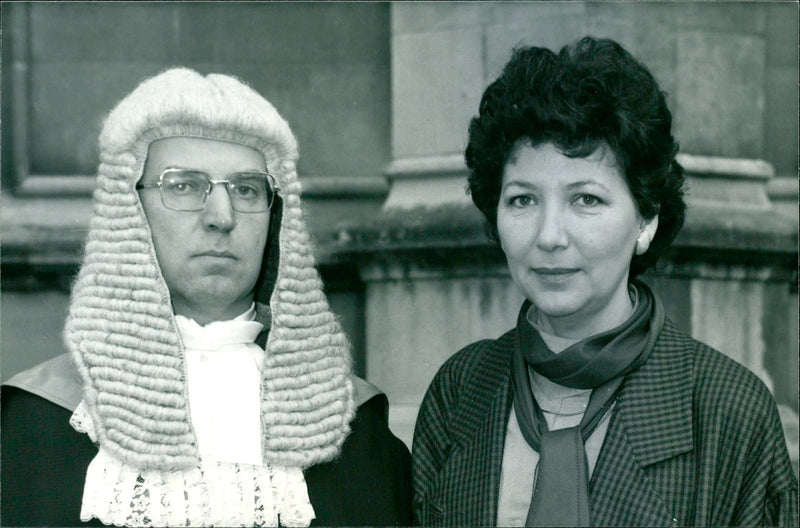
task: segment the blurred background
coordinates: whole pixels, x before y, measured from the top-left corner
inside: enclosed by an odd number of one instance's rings
[[[519,44],[558,48],[584,35],[614,38],[648,66],[667,93],[688,179],[688,218],[671,254],[644,278],[663,296],[668,314],[679,326],[750,368],[769,385],[779,404],[793,461],[798,459],[798,15],[796,2],[620,3],[613,2],[281,3],[50,3],[2,3],[2,182],[0,209],[2,256],[0,311],[2,379],[63,352],[60,334],[91,211],[90,199],[97,162],[96,140],[104,115],[142,80],[174,65],[239,76],[271,101],[291,125],[301,145],[299,166],[308,218],[329,299],[353,342],[355,370],[385,391],[391,401],[390,424],[397,435],[410,444],[417,408],[435,371],[448,356],[475,339],[496,337],[514,325],[522,298],[510,281],[503,257],[486,238],[483,222],[466,193],[463,157],[469,119],[477,112],[479,98]]]

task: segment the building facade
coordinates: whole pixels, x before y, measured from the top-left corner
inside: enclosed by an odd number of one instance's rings
[[[427,3],[179,3],[9,3],[2,6],[2,327],[2,378],[61,352],[60,334],[89,216],[92,176],[97,165],[95,142],[104,115],[142,79],[175,64],[240,76],[272,102],[293,127],[300,143],[300,171],[312,232],[331,303],[353,341],[356,370],[388,393],[392,429],[409,443],[420,399],[438,366],[458,349],[476,339],[497,337],[514,324],[522,298],[511,282],[502,255],[487,239],[482,220],[465,192],[466,169],[463,160],[469,119],[476,113],[480,96],[519,44],[557,48],[584,35],[614,38],[649,66],[668,96],[688,182],[688,217],[672,253],[644,278],[663,296],[668,314],[680,327],[752,369],[769,385],[779,402],[793,459],[798,460],[798,143],[798,12],[794,3],[437,2]]]

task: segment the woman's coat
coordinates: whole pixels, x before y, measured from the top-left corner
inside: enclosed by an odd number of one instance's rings
[[[746,368],[681,332],[667,319],[649,361],[624,381],[589,487],[592,523],[599,526],[761,525],[798,525],[798,490],[774,399],[764,384]],[[414,438],[412,470],[415,522],[425,525],[495,525],[505,432],[512,402],[511,360],[516,335],[514,329],[497,339],[473,343],[448,360],[433,380],[420,410]]]

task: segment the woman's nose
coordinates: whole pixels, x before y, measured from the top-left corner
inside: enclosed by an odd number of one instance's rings
[[[231,231],[235,226],[236,220],[226,185],[224,184],[213,184],[208,196],[206,205],[203,211],[203,223],[206,229],[213,230]]]
[[[536,243],[539,248],[545,251],[552,251],[569,246],[568,235],[565,224],[564,212],[556,207],[544,207],[539,217],[539,223]]]

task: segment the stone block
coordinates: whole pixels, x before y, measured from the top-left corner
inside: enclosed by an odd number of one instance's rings
[[[591,7],[591,3],[583,2],[485,2],[489,14],[488,19],[493,25],[516,26],[531,24],[531,36],[537,39],[536,33],[550,22],[585,19]]]
[[[387,393],[392,403],[418,405],[435,373],[444,361],[464,346],[480,339],[495,338],[514,326],[522,297],[508,276],[493,277],[455,278],[431,276],[423,279],[412,277],[405,271],[400,278],[386,277],[368,280],[366,308],[367,378]]]
[[[287,117],[301,141],[301,167],[306,173],[378,177],[390,151],[389,4],[372,3],[272,3],[73,4],[29,4],[14,6],[16,16],[22,7],[31,10],[30,34],[24,35],[35,49],[27,71],[32,92],[28,93],[31,170],[52,174],[92,174],[96,166],[96,140],[102,118],[125,95],[144,78],[175,64],[183,64],[204,73],[217,72],[238,75],[264,94]],[[22,20],[19,15],[8,20]]]
[[[444,205],[463,205],[468,206],[472,204],[471,198],[465,193],[465,181],[463,177],[428,177],[424,179],[412,178],[402,178],[393,182],[390,193],[384,205],[384,209],[412,209],[420,207],[436,207]]]
[[[658,295],[663,303],[666,316],[676,324],[678,328],[687,333],[691,333],[691,319],[690,282],[682,278],[655,269],[647,272],[639,278],[650,286]]]
[[[797,227],[800,218],[800,209],[797,207],[800,202],[800,183],[795,175],[774,178],[767,183],[767,192],[771,202],[777,213],[792,220]]]
[[[477,113],[478,105],[483,89],[482,40],[480,33],[468,28],[416,34],[404,34],[393,37],[392,56],[392,134],[393,158],[400,158],[461,153],[466,145],[468,123],[473,115]]]
[[[762,160],[696,156],[685,154],[678,154],[677,159],[684,169],[686,176],[685,190],[687,202],[691,205],[712,202],[730,207],[744,207],[770,210],[771,204],[766,189],[766,184],[774,175],[774,167]]]
[[[631,3],[589,3],[588,33],[598,37],[610,38],[618,42],[637,59],[644,63],[657,80],[661,89],[669,94],[674,93],[676,82],[675,78],[677,37],[676,30],[672,22],[674,18],[674,11],[681,8],[677,4],[655,2]],[[668,104],[673,110],[673,102],[670,97]]]
[[[179,52],[181,61],[206,61],[226,63],[253,62],[264,64],[275,64],[278,68],[288,63],[309,62],[319,65],[380,60],[386,62],[389,51],[389,6],[384,3],[295,2],[257,3],[202,3],[180,3],[177,9],[181,31]]]
[[[462,28],[478,28],[485,23],[491,12],[488,2],[392,2],[391,7],[391,27],[393,36],[414,33],[423,33]]]
[[[420,404],[410,404],[396,403],[390,399],[389,402],[389,428],[399,439],[403,441],[410,450],[412,449],[413,434],[415,427]]]
[[[314,252],[318,261],[324,263],[337,261],[336,255],[332,248],[339,239],[340,233],[340,226],[346,222],[370,223],[379,214],[383,200],[381,196],[368,197],[361,195],[333,197],[311,197],[304,194],[303,201],[306,224],[312,235],[312,242],[315,248]],[[304,187],[309,180],[300,175],[300,180]]]
[[[677,81],[675,92],[674,133],[683,150],[697,154],[743,158],[756,158],[762,155],[765,97],[763,83],[765,68],[763,39],[733,34],[709,33],[698,31],[681,32],[678,38]]]
[[[30,293],[5,291],[0,298],[0,325],[3,329],[3,344],[0,359],[2,366],[2,378],[4,382],[14,375],[65,352],[61,339],[61,335],[68,309],[69,293],[61,291],[53,291]]]
[[[547,17],[537,17],[536,3],[525,9],[515,8],[519,18],[506,19],[486,27],[486,86],[495,80],[511,57],[512,50],[517,47],[530,46],[545,47],[557,53],[560,48],[585,34],[586,24],[584,20],[570,15],[553,14]]]
[[[707,32],[725,32],[733,34],[762,34],[766,29],[766,10],[756,2],[701,2],[685,2],[675,3],[675,9],[673,15],[676,27],[701,30]]]
[[[765,83],[766,106],[765,111],[764,144],[765,151],[764,158],[769,159],[774,166],[777,174],[791,176],[796,178],[799,160],[798,155],[798,145],[796,139],[800,133],[798,109],[798,71],[797,52],[795,48],[795,64],[791,66],[772,66],[767,68]]]
[[[693,279],[691,285],[692,336],[725,354],[748,368],[761,378],[770,390],[775,389],[772,377],[765,367],[764,357],[765,347],[762,319],[766,302],[763,282],[736,280],[736,274],[745,272],[732,266],[728,271],[730,276],[728,280]]]
[[[798,338],[799,327],[797,285],[769,282],[764,285],[764,296],[769,301],[764,303],[764,311],[761,317],[764,343],[764,365],[774,382],[774,394],[778,402],[797,410],[798,406],[798,392],[800,388],[797,377],[799,356],[796,352],[800,349]],[[786,353],[793,350],[796,353]]]
[[[389,74],[387,65],[374,63],[348,64],[327,64],[293,63],[272,67],[253,62],[231,64],[209,63],[189,63],[188,66],[203,72],[220,72],[240,77],[272,103],[288,122],[298,141],[300,154],[298,168],[300,175],[344,177],[367,177],[380,178],[383,167],[389,156]]]
[[[767,14],[767,61],[770,66],[785,67],[793,68],[796,73],[798,66],[798,46],[800,46],[800,34],[798,34],[798,26],[800,15],[796,4],[789,2],[771,2],[766,6]]]
[[[109,111],[142,80],[157,73],[164,67],[160,64],[143,62],[85,62],[81,63],[46,62],[33,64],[30,68],[29,123],[28,151],[31,162],[30,172],[39,174],[78,175],[95,175],[98,161],[96,146],[103,120]]]
[[[65,63],[88,62],[169,62],[178,39],[173,17],[176,7],[174,3],[99,2],[31,2],[24,6],[30,10],[30,32],[31,60],[35,62],[54,62]]]

